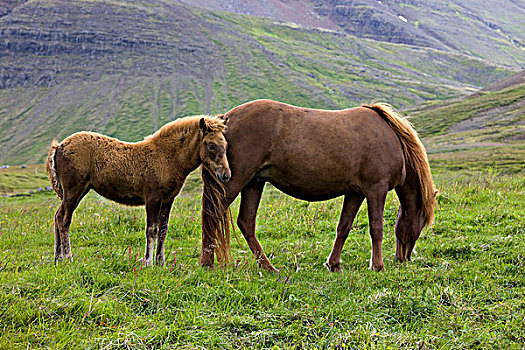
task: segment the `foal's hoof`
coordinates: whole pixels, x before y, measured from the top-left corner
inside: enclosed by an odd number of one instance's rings
[[[206,261],[200,260],[199,263],[200,266],[204,268],[208,268],[211,269],[214,267],[214,263],[213,261],[209,262],[211,261]]]
[[[142,266],[146,267],[154,265],[153,264],[153,259],[148,259],[150,260],[143,258],[139,259],[138,261],[141,265]]]
[[[325,262],[324,265],[328,270],[330,272],[341,272],[342,269],[341,268],[340,263],[334,264],[336,265],[331,265],[327,262]]]
[[[61,255],[57,257],[55,257],[55,265],[56,265],[63,261],[64,262],[73,262],[73,258],[71,254],[70,254],[66,256]]]

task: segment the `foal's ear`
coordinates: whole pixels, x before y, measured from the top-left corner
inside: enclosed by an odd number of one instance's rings
[[[208,128],[205,121],[205,118],[204,117],[200,119],[200,121],[199,125],[201,130],[202,130],[203,134],[206,134],[208,132]]]

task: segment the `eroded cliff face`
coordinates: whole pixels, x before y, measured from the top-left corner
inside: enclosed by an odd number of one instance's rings
[[[31,85],[40,86],[51,86],[62,80],[61,73],[68,78],[93,79],[108,74],[130,71],[137,75],[168,74],[177,71],[184,71],[189,75],[201,76],[206,74],[206,67],[213,67],[217,49],[206,33],[194,24],[199,22],[187,8],[176,4],[160,9],[136,6],[120,6],[114,3],[96,2],[77,2],[61,1],[48,5],[44,2],[36,2],[32,1],[12,8],[10,12],[1,18],[2,24],[0,31],[0,89]],[[213,25],[208,22],[206,30],[213,30]]]
[[[225,0],[180,0],[186,3],[225,11],[262,16],[286,22],[293,22],[309,27],[314,26],[343,32],[360,37],[381,41],[412,45],[456,52],[511,65],[517,68],[524,68],[525,56],[525,28],[516,25],[525,17],[525,7],[522,3],[511,0],[480,0],[474,1],[452,0],[448,1],[434,0],[308,0],[304,1],[292,0],[241,0],[237,1]]]
[[[320,13],[325,13],[341,28],[346,32],[360,37],[391,42],[439,48],[445,48],[440,43],[413,32],[412,27],[403,20],[403,16],[399,17],[395,15],[389,10],[364,5],[364,3],[356,1],[334,1],[331,8],[325,4],[318,6],[317,9]]]
[[[429,99],[440,99],[462,95],[507,76],[516,69],[448,50],[436,50],[421,46],[403,45],[363,39],[336,31],[327,31],[253,17],[195,8],[174,0],[104,1],[68,0],[32,0],[9,3],[0,22],[0,162],[41,162],[53,138],[61,139],[78,130],[93,130],[128,141],[138,141],[167,122],[182,116],[203,113],[221,113],[244,102],[259,98],[270,98],[302,106],[333,109],[344,108],[375,99],[389,102],[397,106],[410,105]],[[366,9],[360,14],[338,6],[336,16],[357,18],[374,30],[396,31],[387,25],[372,20]],[[265,0],[265,3],[285,4],[289,10],[300,0]]]
[[[0,17],[4,16],[8,14],[16,7],[23,4],[24,3],[28,1],[26,0],[0,0]]]

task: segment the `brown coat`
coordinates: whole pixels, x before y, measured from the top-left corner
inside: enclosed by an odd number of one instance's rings
[[[145,264],[151,264],[154,244],[158,237],[156,261],[160,264],[164,263],[163,248],[171,206],[175,197],[181,189],[188,174],[201,164],[222,181],[228,181],[231,175],[226,157],[226,143],[223,133],[225,127],[223,121],[217,118],[198,116],[180,119],[166,125],[154,134],[137,143],[128,143],[93,132],[82,132],[71,135],[60,143],[53,141],[49,153],[46,167],[53,187],[62,202],[55,216],[55,259],[71,258],[68,232],[72,214],[81,199],[91,189],[107,198],[126,205],[146,205],[147,219]]]
[[[432,222],[435,203],[433,185],[424,147],[408,122],[395,114],[389,106],[382,104],[336,111],[301,108],[269,100],[256,100],[234,108],[225,114],[227,129],[225,136],[229,143],[228,158],[233,174],[231,181],[224,185],[226,196],[222,205],[226,208],[241,192],[241,203],[237,222],[251,249],[263,267],[273,269],[255,235],[255,221],[257,210],[265,182],[269,182],[282,191],[294,197],[310,201],[324,200],[340,196],[346,196],[332,253],[326,265],[332,270],[340,269],[340,253],[360,204],[366,198],[368,203],[372,249],[371,268],[375,270],[384,269],[381,245],[383,233],[382,219],[386,195],[389,190],[396,189],[401,203],[396,234],[398,240],[397,257],[403,261],[409,259],[414,245],[424,225]],[[209,245],[215,235],[222,236],[227,229],[225,212],[222,218],[203,216],[204,248]],[[213,265],[213,255],[204,250],[200,260],[203,265]],[[205,191],[216,185],[207,182],[204,173]],[[218,206],[203,199],[204,207]]]

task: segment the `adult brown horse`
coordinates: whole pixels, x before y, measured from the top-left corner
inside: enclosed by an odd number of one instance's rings
[[[92,189],[104,197],[126,205],[146,205],[146,234],[145,265],[153,263],[153,252],[155,241],[157,241],[155,260],[160,265],[164,264],[164,241],[166,236],[170,211],[175,197],[181,189],[188,174],[201,164],[222,182],[227,182],[231,176],[226,156],[226,143],[223,133],[225,127],[222,119],[204,116],[193,116],[179,119],[166,125],[143,141],[135,143],[128,143],[96,133],[84,132],[73,134],[60,143],[53,141],[49,152],[46,166],[53,188],[62,201],[55,215],[55,260],[71,259],[69,229],[73,212],[83,197]],[[227,247],[229,242],[222,242],[223,246]]]
[[[276,271],[266,256],[255,234],[256,215],[265,182],[269,182],[285,193],[302,200],[320,201],[344,195],[344,201],[333,249],[326,264],[330,271],[340,270],[340,259],[342,248],[351,228],[355,216],[363,200],[367,198],[372,250],[370,269],[384,270],[382,251],[383,225],[383,212],[387,193],[394,188],[399,198],[400,204],[395,230],[396,238],[396,258],[403,262],[410,259],[415,243],[424,227],[431,224],[434,217],[435,191],[424,147],[408,121],[398,116],[387,104],[376,104],[338,111],[301,108],[269,100],[256,100],[234,108],[224,115],[227,127],[225,135],[229,145],[227,155],[233,174],[231,181],[224,185],[225,196],[218,202],[212,194],[217,191],[217,185],[208,172],[203,171],[204,188],[202,224],[203,228],[203,244],[200,263],[204,266],[213,266],[216,242],[229,234],[228,206],[241,192],[241,200],[237,224],[261,267]]]

